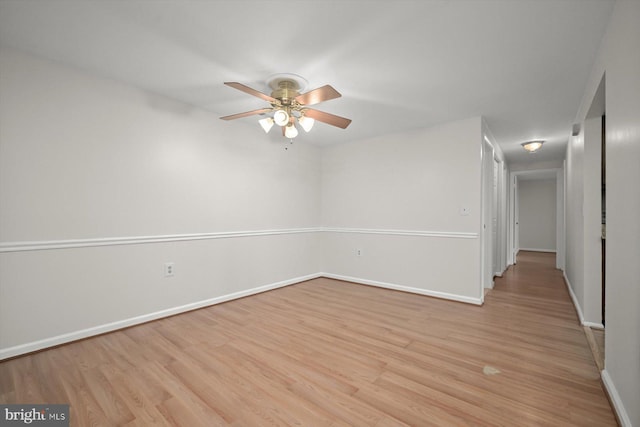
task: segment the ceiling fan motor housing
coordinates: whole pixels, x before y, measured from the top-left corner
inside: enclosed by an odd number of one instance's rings
[[[278,88],[274,90],[271,94],[272,97],[280,100],[283,105],[292,105],[294,100],[299,94],[299,86],[293,81],[284,80],[278,82]]]

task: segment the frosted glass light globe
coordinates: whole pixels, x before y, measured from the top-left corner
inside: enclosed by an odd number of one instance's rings
[[[280,109],[275,112],[274,115],[273,119],[276,124],[280,126],[286,126],[289,121],[289,114],[284,110]]]

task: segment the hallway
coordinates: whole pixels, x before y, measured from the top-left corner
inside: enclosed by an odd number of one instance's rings
[[[587,425],[616,425],[611,408],[600,382],[600,376],[583,328],[580,324],[560,270],[555,268],[555,253],[520,251],[516,265],[512,265],[501,278],[496,276],[495,287],[485,296],[485,307],[501,318],[499,322],[508,331],[517,331],[523,348],[531,344],[530,352],[518,352],[519,368],[531,381],[544,387],[543,382],[558,382],[558,390],[556,404],[570,412],[570,420]]]

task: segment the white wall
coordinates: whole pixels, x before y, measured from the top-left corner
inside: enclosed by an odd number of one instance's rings
[[[0,288],[0,359],[317,276],[321,272],[377,285],[480,304],[480,179],[481,121],[479,117],[427,129],[319,150],[299,142],[285,151],[282,145],[265,141],[261,128],[238,122],[232,126],[208,112],[46,60],[3,48],[0,52]],[[164,263],[174,262],[175,277],[163,277]]]
[[[318,149],[299,143],[288,148],[267,142],[261,128],[223,122],[210,113],[48,61],[3,49],[0,53],[0,333],[0,357],[6,357],[170,312],[244,293],[266,286],[277,286],[319,272],[320,241],[315,228],[320,224],[320,162]],[[167,279],[163,276],[164,262],[174,262],[176,275]]]
[[[640,210],[640,192],[637,185],[640,181],[640,89],[640,56],[637,51],[640,38],[640,2],[633,0],[617,0],[609,25],[590,76],[577,117],[577,122],[584,122],[601,80],[604,75],[606,83],[607,192],[606,319],[604,383],[624,426],[640,426],[640,333],[640,311],[638,307],[640,300],[640,224],[637,217]],[[567,161],[573,161],[579,152],[569,149],[567,153]],[[575,236],[567,235],[567,245],[576,246]],[[569,201],[580,196],[572,192],[566,195]]]
[[[601,232],[601,155],[602,129],[601,116],[587,119],[584,124],[584,131],[583,212],[584,272],[584,292],[583,311],[585,323],[597,326],[602,325],[602,255]]]
[[[566,170],[566,221],[565,225],[566,243],[565,266],[565,276],[573,293],[574,301],[577,305],[580,318],[583,322],[584,292],[584,231],[583,202],[584,194],[583,190],[584,174],[584,127],[582,127],[579,135],[569,138],[567,149]]]
[[[555,252],[556,248],[556,179],[530,180],[520,179],[518,188],[519,194],[519,241],[521,250],[527,250]]]
[[[563,161],[562,168],[556,171],[556,205],[557,209],[556,220],[556,268],[565,271],[565,223],[566,219],[565,214],[565,161]]]
[[[322,153],[322,220],[324,226],[334,230],[323,234],[324,249],[323,269],[338,276],[419,291],[475,303],[481,302],[480,271],[480,239],[481,123],[480,117],[446,124],[428,129],[381,137],[325,148]],[[462,207],[468,209],[468,215],[459,214]]]
[[[581,128],[579,135],[570,138],[567,154],[567,242],[567,257],[565,274],[574,297],[580,319],[583,324],[589,326],[602,327],[601,304],[602,298],[601,277],[601,243],[600,239],[601,221],[601,188],[600,171],[601,117],[586,119]]]

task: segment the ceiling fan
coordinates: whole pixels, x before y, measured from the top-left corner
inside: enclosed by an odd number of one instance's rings
[[[298,135],[298,131],[296,127],[296,122],[308,133],[316,120],[334,126],[344,129],[351,123],[349,119],[307,107],[342,96],[330,84],[304,93],[300,93],[306,88],[307,82],[301,77],[294,74],[278,74],[271,77],[267,82],[272,91],[270,96],[238,82],[225,82],[224,84],[231,87],[262,99],[268,102],[272,106],[246,112],[221,117],[222,120],[231,120],[254,115],[270,115],[258,121],[267,134],[274,124],[281,126],[283,136],[291,139]]]

